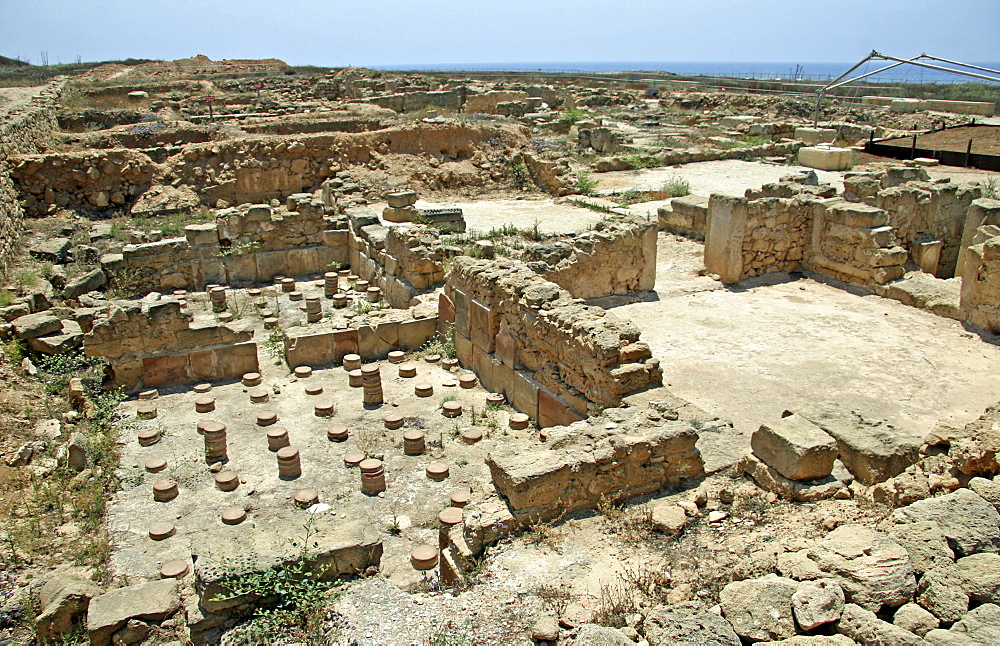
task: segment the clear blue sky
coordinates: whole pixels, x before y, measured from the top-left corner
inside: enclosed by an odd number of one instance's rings
[[[0,0],[0,54],[39,63],[44,50],[50,63],[135,58],[174,59],[203,54],[213,58],[279,58],[294,65],[357,66],[434,63],[648,61],[855,62],[874,49],[883,53],[909,57],[923,52],[963,61],[1000,61],[1000,0],[579,0],[170,0]]]

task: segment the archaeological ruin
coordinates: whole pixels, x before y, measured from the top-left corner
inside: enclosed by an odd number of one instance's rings
[[[971,102],[926,101],[902,113],[878,97],[831,102],[817,128],[806,100],[665,80],[589,79],[563,75],[407,74],[355,69],[292,75],[280,60],[212,62],[200,57],[186,61],[101,66],[0,98],[0,253],[5,381],[64,406],[24,394],[6,414],[26,419],[2,441],[8,479],[24,492],[24,510],[4,506],[4,572],[30,571],[36,582],[20,584],[40,644],[82,635],[93,644],[255,643],[250,627],[287,612],[282,643],[301,643],[305,598],[327,643],[808,644],[994,644],[1000,641],[1000,200],[996,171],[946,166],[937,158],[888,159],[865,153],[865,143],[969,122],[993,118]],[[440,625],[463,626],[477,641],[428,641]],[[398,627],[373,608],[382,605],[413,619]],[[31,532],[56,537],[51,559]],[[86,556],[89,570],[65,567],[74,552]]]

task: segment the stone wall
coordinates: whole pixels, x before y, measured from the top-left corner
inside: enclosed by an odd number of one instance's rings
[[[442,161],[459,161],[471,158],[481,144],[491,139],[501,140],[517,148],[527,141],[522,129],[499,125],[450,124],[414,124],[374,131],[303,134],[295,140],[266,136],[188,144],[160,165],[143,152],[126,150],[77,153],[49,153],[26,156],[18,160],[19,169],[15,178],[23,196],[37,213],[45,212],[52,203],[77,209],[105,208],[121,204],[127,208],[153,184],[192,187],[204,205],[266,203],[273,199],[283,200],[294,193],[317,190],[325,179],[335,176],[343,166],[371,163],[378,156],[388,154],[426,155]]]
[[[353,273],[381,288],[386,299],[393,308],[408,308],[415,296],[441,284],[445,276],[443,262],[446,256],[445,250],[438,240],[438,234],[425,225],[411,225],[388,227],[382,225],[377,216],[366,209],[352,210],[349,260]]]
[[[60,78],[37,90],[29,103],[0,111],[0,182],[0,276],[6,273],[8,264],[15,249],[22,229],[24,210],[19,192],[13,180],[12,173],[17,162],[11,158],[19,155],[39,153],[48,147],[52,132],[58,128],[55,116],[56,105],[66,82],[66,78]]]
[[[709,199],[703,196],[689,195],[671,199],[669,206],[662,206],[657,209],[658,225],[661,230],[698,240],[704,240],[706,229]]]
[[[465,98],[465,92],[460,90],[440,91],[432,92],[422,91],[399,93],[374,97],[366,100],[383,108],[388,108],[400,113],[414,112],[427,108],[439,108],[454,112],[461,111]]]
[[[523,101],[529,97],[528,92],[519,90],[494,90],[479,94],[471,94],[466,97],[464,108],[464,112],[469,113],[487,113],[494,114],[498,113],[498,103],[506,103],[519,101]]]
[[[192,318],[176,299],[162,299],[153,302],[116,301],[93,321],[93,326],[84,337],[84,351],[87,356],[100,356],[109,359],[108,377],[112,386],[134,391],[144,387],[160,387],[172,384],[235,378],[245,373],[258,371],[257,344],[251,341],[253,334],[246,326],[238,323],[219,324],[192,324]]]
[[[326,221],[324,204],[308,194],[299,194],[289,198],[284,209],[259,204],[219,210],[215,222],[185,227],[185,237],[138,245],[126,245],[121,254],[109,254],[100,259],[105,272],[127,282],[129,287],[146,291],[170,291],[176,289],[200,289],[206,285],[269,281],[276,275],[301,276],[326,272],[331,263],[346,263],[348,259],[348,230],[333,228],[347,223]]]
[[[330,329],[328,324],[315,324],[291,327],[284,330],[285,357],[289,367],[307,366],[340,365],[345,354],[357,354],[365,361],[384,359],[390,351],[397,350],[411,351],[419,348],[437,335],[439,319],[435,316],[421,316],[414,310],[394,311],[390,316],[377,320],[372,320],[344,329]]]
[[[984,242],[969,247],[964,266],[960,303],[960,307],[967,315],[967,320],[970,324],[985,328],[995,333],[1000,333],[1000,231],[998,234]],[[993,225],[992,230],[998,229]]]
[[[752,200],[746,198],[714,194],[710,197],[708,222],[705,240],[705,264],[708,271],[719,275],[724,283],[733,283],[748,277],[779,271],[793,271],[799,269],[810,240],[810,226],[814,211],[822,207],[813,197],[777,198],[770,197]]]
[[[639,330],[635,325],[597,307],[589,307],[575,300],[569,292],[533,273],[527,266],[512,260],[487,261],[458,256],[454,262],[439,301],[439,317],[442,328],[454,323],[454,339],[460,363],[474,370],[485,387],[504,394],[513,405],[546,427],[571,423],[604,408],[618,404],[623,396],[661,383],[662,371],[645,343],[639,341]]]
[[[825,207],[817,210],[814,217],[812,242],[805,265],[806,269],[827,275],[842,281],[870,288],[902,277],[905,272],[903,265],[907,258],[907,251],[898,245],[894,228],[888,225],[888,214],[883,210],[863,204],[831,200]]]
[[[525,250],[524,259],[530,268],[546,279],[560,286],[576,298],[590,299],[605,296],[652,290],[655,283],[657,232],[657,224],[635,218],[622,222],[601,221],[595,224],[594,229],[554,243],[535,245]]]
[[[607,420],[598,418],[591,423],[585,421],[577,422],[550,435],[547,446],[500,448],[486,456],[496,490],[504,497],[515,522],[546,520],[577,511],[594,508],[605,502],[614,502],[657,491],[662,487],[705,476],[702,458],[695,444],[699,435],[690,422],[664,419],[654,414],[625,432],[615,423],[607,424]]]

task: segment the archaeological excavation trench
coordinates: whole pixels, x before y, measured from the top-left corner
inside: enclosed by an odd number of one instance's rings
[[[152,632],[212,644],[275,598],[244,583],[274,571],[327,581],[388,581],[399,595],[475,589],[472,578],[547,531],[573,536],[615,509],[642,509],[643,537],[621,548],[637,559],[687,551],[707,535],[747,532],[739,549],[760,557],[738,577],[723,555],[690,571],[675,561],[675,578],[616,620],[599,613],[601,562],[593,539],[574,579],[541,554],[537,565],[569,592],[554,635],[517,627],[536,641],[572,643],[599,618],[624,639],[673,644],[689,620],[704,623],[689,643],[740,643],[813,636],[864,644],[865,630],[906,632],[897,643],[918,643],[913,606],[935,618],[930,632],[973,632],[1000,600],[994,592],[967,592],[961,609],[937,602],[930,586],[977,590],[969,575],[934,572],[902,534],[911,523],[948,548],[948,569],[1000,556],[995,420],[1000,380],[1000,205],[985,183],[952,182],[928,161],[884,162],[819,173],[793,163],[799,150],[822,139],[857,146],[876,126],[796,128],[787,121],[729,114],[723,131],[705,130],[697,110],[676,123],[677,108],[644,117],[670,132],[644,131],[607,106],[660,106],[634,91],[556,83],[505,87],[471,80],[391,79],[350,69],[318,78],[214,79],[223,101],[209,112],[200,81],[156,67],[157,82],[56,80],[4,115],[0,184],[1,256],[7,277],[31,267],[44,273],[44,289],[10,284],[1,334],[44,367],[55,356],[99,361],[101,373],[67,380],[74,410],[51,463],[82,478],[94,476],[94,441],[70,426],[94,413],[93,393],[122,392],[111,430],[119,459],[105,513],[110,588],[88,594],[89,611],[40,604],[39,634],[54,638],[82,621],[93,643],[136,643]],[[677,197],[622,172],[667,136],[690,143],[660,152],[652,178],[677,180],[689,162],[691,176],[727,189]],[[808,517],[810,529],[794,539],[765,537],[769,510]],[[816,620],[793,597],[832,594],[829,613]],[[557,108],[607,109],[602,121],[561,121]],[[604,192],[582,191],[581,161],[606,175]],[[365,635],[364,620],[339,609],[349,635]],[[525,607],[550,609],[536,592],[523,593]],[[572,157],[559,137],[570,137],[587,155]],[[750,166],[775,180],[746,184]],[[968,541],[961,506],[976,514]]]

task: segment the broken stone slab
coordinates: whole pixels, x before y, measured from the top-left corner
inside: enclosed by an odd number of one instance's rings
[[[839,463],[835,463],[832,475],[820,479],[799,481],[789,479],[780,474],[777,470],[763,462],[754,455],[750,454],[743,457],[737,464],[737,469],[749,475],[761,488],[774,493],[784,498],[800,502],[810,502],[832,498],[840,491],[850,484],[853,478]]]
[[[818,403],[807,405],[796,412],[818,426],[837,441],[841,460],[852,474],[863,484],[870,485],[884,481],[901,473],[920,458],[921,440],[883,422],[871,422],[850,410],[833,403]]]
[[[70,352],[80,347],[83,342],[83,332],[81,326],[75,321],[65,319],[62,323],[62,328],[59,333],[42,336],[28,339],[28,345],[32,350],[45,354],[61,354]]]
[[[688,517],[684,509],[672,502],[660,500],[650,504],[650,520],[653,528],[657,531],[665,534],[669,536],[677,536],[682,532],[688,521]]]
[[[36,636],[40,644],[54,642],[69,634],[86,614],[92,599],[102,593],[101,588],[91,581],[68,576],[56,576],[44,582],[39,593],[39,606],[43,610],[35,619]]]
[[[723,617],[731,624],[737,635],[752,641],[770,641],[792,637],[796,632],[792,602],[792,597],[798,588],[798,582],[771,574],[761,578],[734,582],[725,586],[720,594]]]
[[[170,616],[180,608],[180,602],[176,580],[169,579],[148,582],[112,590],[91,599],[87,617],[87,628],[93,646],[103,646],[111,643],[112,634],[132,619],[141,619],[151,621],[161,621]]]
[[[63,324],[62,320],[57,316],[49,311],[44,311],[18,317],[11,322],[15,336],[20,339],[29,339],[59,332],[62,328]]]
[[[970,489],[984,498],[1000,511],[1000,483],[993,480],[980,477],[973,477],[968,484]]]
[[[688,602],[668,606],[662,605],[655,607],[648,612],[643,622],[644,633],[651,646],[740,646],[741,642],[731,625],[721,616],[702,607],[695,603]]]
[[[830,476],[838,451],[837,441],[818,426],[801,416],[790,414],[778,420],[761,425],[751,438],[751,447],[755,455],[786,478],[797,481],[821,479]]]
[[[848,637],[860,644],[879,644],[887,646],[918,646],[922,643],[920,637],[899,627],[881,620],[872,612],[860,606],[850,603],[845,605],[841,619],[835,625],[835,631]]]
[[[70,239],[59,237],[47,238],[33,244],[28,251],[30,256],[39,260],[58,264],[64,263],[67,258],[71,243]]]
[[[857,642],[843,635],[825,635],[807,636],[799,635],[783,640],[768,642],[768,646],[857,646]]]
[[[994,646],[1000,643],[1000,606],[993,604],[984,604],[969,612],[952,626],[950,632],[968,639],[967,643],[976,646]],[[932,644],[937,642],[929,640]]]
[[[70,299],[78,297],[84,294],[98,289],[107,283],[107,278],[103,270],[98,268],[75,278],[69,281],[63,291],[62,296],[65,299]]]
[[[388,206],[396,209],[411,206],[415,204],[417,200],[417,194],[413,191],[402,191],[398,192],[390,193],[386,196]]]
[[[987,501],[969,489],[962,488],[943,496],[922,500],[894,511],[889,519],[891,523],[901,526],[899,531],[906,531],[905,526],[913,523],[924,522],[936,523],[946,538],[950,547],[959,558],[980,552],[1000,552],[1000,513]]]
[[[848,601],[874,611],[884,606],[896,607],[910,601],[917,585],[907,551],[886,534],[858,525],[844,525],[837,528],[808,549],[808,556],[818,567],[843,588]]]

